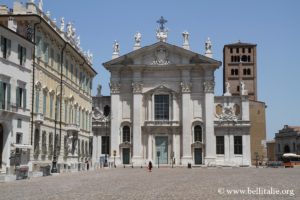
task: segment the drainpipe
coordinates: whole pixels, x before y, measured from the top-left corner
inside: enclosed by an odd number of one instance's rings
[[[33,126],[34,122],[33,117],[34,119],[34,99],[35,83],[35,60],[36,54],[35,56],[36,52],[36,26],[40,24],[41,24],[41,17],[40,19],[39,17],[40,21],[36,23],[34,23],[34,32],[33,36],[34,42],[34,48],[32,60],[33,60],[33,69],[32,86],[32,101],[31,118],[31,146],[33,143]]]

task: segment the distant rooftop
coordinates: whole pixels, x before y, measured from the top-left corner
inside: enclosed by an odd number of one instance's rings
[[[224,45],[226,46],[230,46],[234,47],[239,46],[256,46],[256,44],[243,42],[239,41],[238,42]]]

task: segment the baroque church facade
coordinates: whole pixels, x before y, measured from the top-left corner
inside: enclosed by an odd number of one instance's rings
[[[106,69],[111,73],[110,88],[111,95],[109,105],[111,109],[110,115],[106,120],[103,114],[104,104],[100,104],[101,94],[93,98],[93,163],[99,163],[101,155],[109,154],[109,161],[114,162],[117,166],[129,164],[136,166],[146,165],[151,160],[154,164],[167,165],[181,165],[186,166],[187,164],[213,166],[219,165],[242,166],[247,166],[251,165],[250,142],[249,102],[246,89],[241,84],[241,96],[232,96],[229,91],[230,86],[228,83],[226,91],[223,96],[215,96],[214,90],[215,84],[214,72],[221,66],[221,62],[212,58],[211,43],[209,38],[206,42],[205,47],[206,51],[204,56],[189,49],[189,34],[184,31],[183,36],[184,42],[182,47],[167,43],[168,30],[164,27],[164,21],[162,17],[156,34],[158,42],[142,48],[140,44],[141,36],[139,32],[135,36],[134,51],[121,56],[119,54],[119,43],[115,42],[114,46],[113,59],[103,64]],[[102,127],[109,120],[109,133],[105,135],[100,133],[102,120]],[[107,153],[103,148],[98,148],[100,144],[109,149]],[[104,136],[107,143],[99,142]]]

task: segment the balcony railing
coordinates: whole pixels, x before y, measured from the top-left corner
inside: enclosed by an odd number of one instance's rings
[[[80,126],[77,124],[67,124],[66,127],[67,131],[75,131],[79,132],[80,130]]]
[[[17,112],[18,110],[18,108],[15,103],[4,101],[0,101],[0,111],[13,112]]]
[[[145,121],[145,126],[180,126],[180,122],[178,121],[161,120],[156,120],[154,121]]]

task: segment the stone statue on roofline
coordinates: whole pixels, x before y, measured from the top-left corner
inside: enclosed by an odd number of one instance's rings
[[[64,32],[65,26],[64,17],[62,17],[60,23],[61,21],[60,31],[63,32]]]

